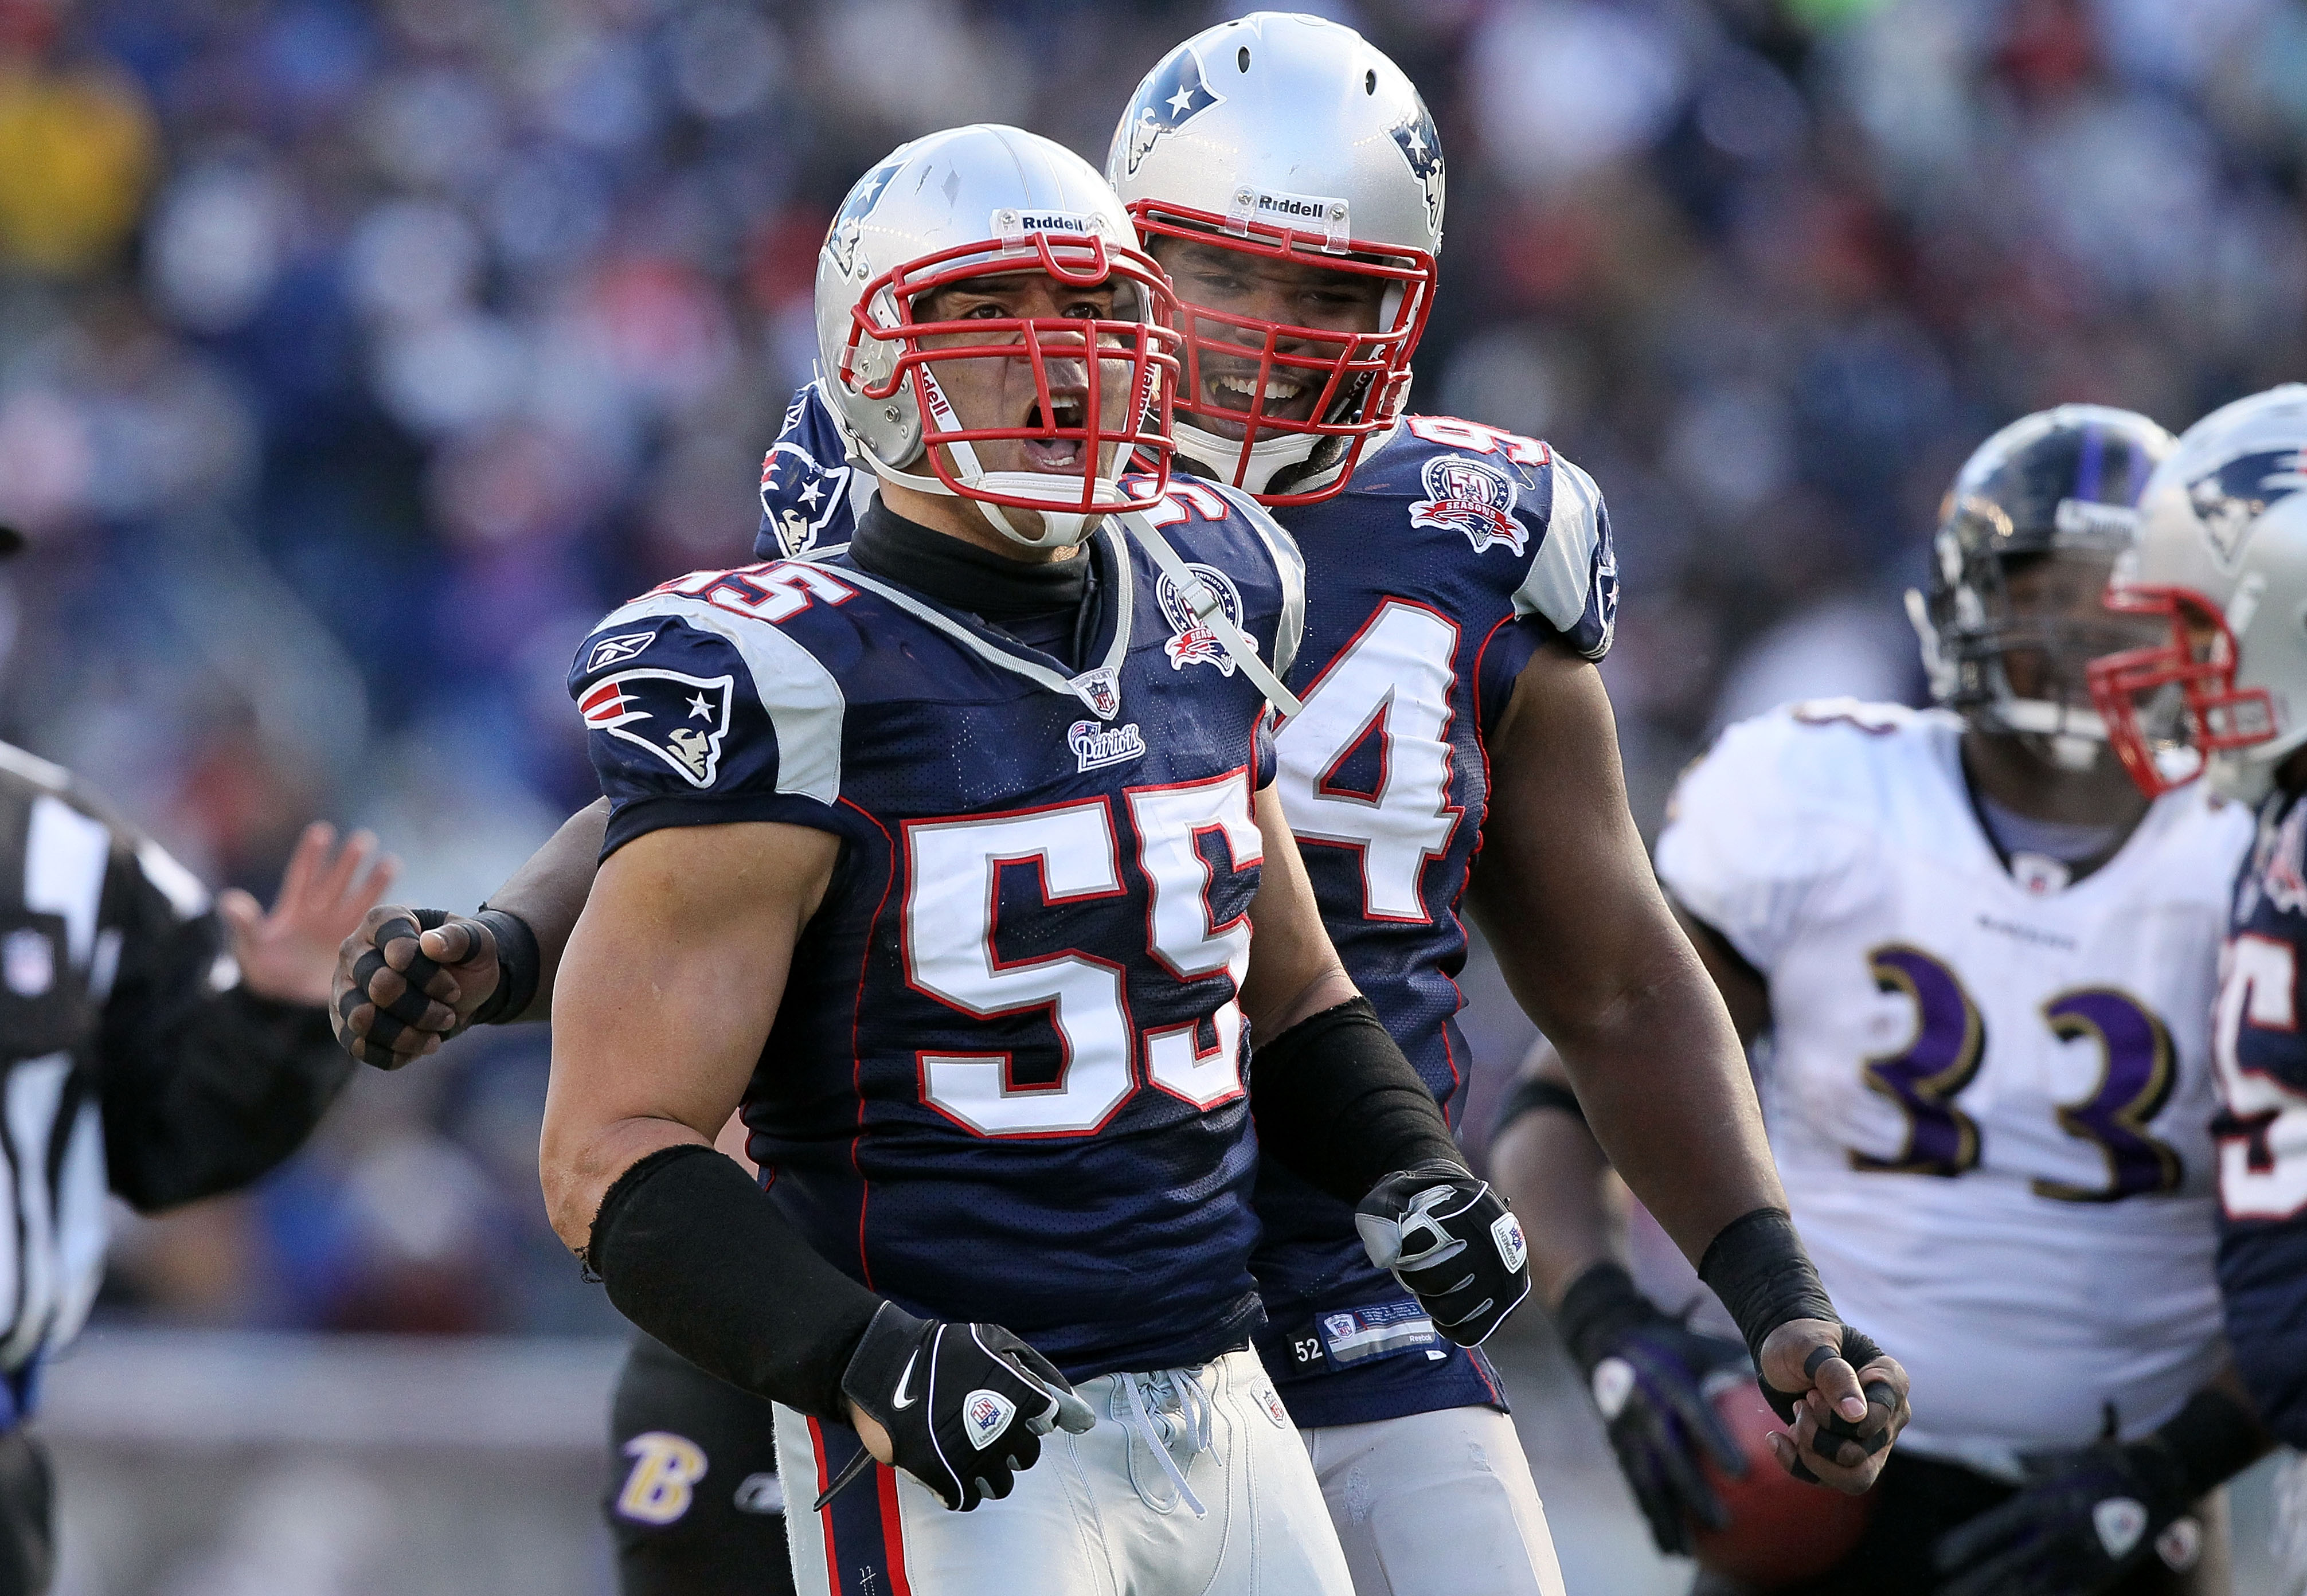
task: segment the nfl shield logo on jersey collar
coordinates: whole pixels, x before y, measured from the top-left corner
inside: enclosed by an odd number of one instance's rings
[[[1503,469],[1471,456],[1454,454],[1434,457],[1426,463],[1420,475],[1428,497],[1410,506],[1411,526],[1454,528],[1467,534],[1476,553],[1503,544],[1518,556],[1525,551],[1528,534],[1513,515],[1519,492],[1512,477]]]

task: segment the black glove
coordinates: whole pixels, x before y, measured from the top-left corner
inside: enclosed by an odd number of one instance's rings
[[[1943,1578],[1942,1596],[2093,1596],[2158,1556],[2174,1569],[2191,1566],[2200,1549],[2200,1531],[2179,1528],[2194,1497],[2179,1459],[2157,1437],[2125,1445],[2111,1441],[2035,1461],[2034,1481],[2004,1504],[1939,1537],[1933,1556]]]
[[[1357,1206],[1356,1223],[1368,1254],[1375,1266],[1391,1270],[1397,1281],[1417,1298],[1441,1333],[1461,1346],[1477,1346],[1531,1289],[1522,1228],[1503,1200],[1463,1167],[1437,1158],[1390,1174],[1372,1188]]]
[[[1691,1522],[1711,1531],[1728,1528],[1730,1515],[1701,1472],[1701,1453],[1733,1479],[1745,1477],[1750,1467],[1742,1449],[1716,1412],[1710,1394],[1721,1377],[1742,1379],[1752,1371],[1744,1343],[1694,1332],[1685,1321],[1664,1313],[1637,1290],[1623,1266],[1606,1262],[1585,1270],[1565,1292],[1557,1320],[1565,1345],[1584,1374],[1622,1471],[1662,1554],[1692,1555]]]
[[[1013,1488],[1015,1472],[1032,1466],[1041,1454],[1040,1437],[1055,1426],[1077,1434],[1093,1428],[1095,1415],[1055,1367],[1021,1339],[999,1326],[918,1319],[886,1300],[879,1308],[849,1360],[840,1388],[855,1408],[881,1424],[892,1439],[895,1464],[923,1482],[949,1510],[970,1511],[984,1497],[1004,1498]]]

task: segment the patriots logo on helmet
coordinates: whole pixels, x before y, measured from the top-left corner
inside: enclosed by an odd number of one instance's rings
[[[1194,116],[1225,100],[1208,85],[1199,57],[1190,47],[1180,47],[1149,74],[1126,116],[1125,173],[1134,175],[1162,135],[1174,131]]]
[[[843,274],[853,272],[863,224],[901,164],[893,160],[871,171],[853,188],[829,227],[825,245]]]
[[[2241,456],[2189,484],[2189,501],[2221,562],[2233,564],[2256,520],[2273,505],[2307,485],[2300,450],[2277,450]]]
[[[774,530],[784,556],[793,558],[812,549],[828,524],[846,502],[852,468],[845,464],[826,466],[798,443],[781,440],[764,456],[759,493],[767,524]]]
[[[1413,173],[1422,184],[1430,226],[1438,233],[1441,229],[1445,196],[1445,169],[1438,133],[1430,114],[1420,101],[1415,117],[1407,117],[1389,131]]]
[[[1452,528],[1465,532],[1477,553],[1501,544],[1519,556],[1526,550],[1527,532],[1513,514],[1518,495],[1516,485],[1504,470],[1466,455],[1445,455],[1428,459],[1422,471],[1422,481],[1428,497],[1410,506],[1411,526]]]
[[[1182,670],[1187,665],[1205,663],[1216,665],[1222,676],[1232,676],[1237,662],[1226,651],[1214,631],[1201,623],[1179,585],[1164,571],[1157,583],[1157,601],[1176,634],[1163,644],[1174,670]],[[1188,562],[1186,568],[1216,596],[1220,608],[1239,628],[1243,614],[1243,604],[1239,591],[1226,573],[1202,562]],[[1256,639],[1245,638],[1254,649]]]
[[[728,674],[708,680],[666,669],[643,668],[619,673],[585,689],[578,702],[587,726],[654,754],[696,788],[710,787],[716,778],[721,745],[729,727],[734,682]]]

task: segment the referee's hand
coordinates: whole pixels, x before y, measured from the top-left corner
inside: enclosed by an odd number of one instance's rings
[[[356,832],[338,848],[335,829],[322,821],[307,826],[291,855],[270,913],[247,891],[228,888],[218,895],[216,909],[230,931],[231,949],[246,987],[257,995],[278,1001],[321,1007],[331,1001],[333,953],[385,891],[399,871],[396,859],[377,854],[377,837],[365,830]]]
[[[494,936],[486,925],[465,916],[384,904],[370,909],[339,948],[332,981],[333,1019],[339,1041],[356,1060],[390,1070],[438,1050],[443,1041],[459,1032],[496,989],[500,975]]]

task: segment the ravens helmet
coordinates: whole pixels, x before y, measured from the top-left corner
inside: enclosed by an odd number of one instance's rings
[[[1985,440],[1961,468],[1943,503],[1934,542],[1928,589],[1906,595],[1934,698],[1985,734],[2020,737],[2048,762],[2070,771],[2091,768],[2106,745],[2107,729],[2093,703],[2086,671],[2091,660],[2137,643],[2136,622],[2102,610],[2096,596],[2135,533],[2138,504],[2155,467],[2176,447],[2174,436],[2144,415],[2103,406],[2071,404],[2022,417]],[[2014,597],[2011,579],[2026,566],[2060,556],[2080,557],[2086,565],[2077,587],[2088,591],[2084,602],[2061,606]]]

